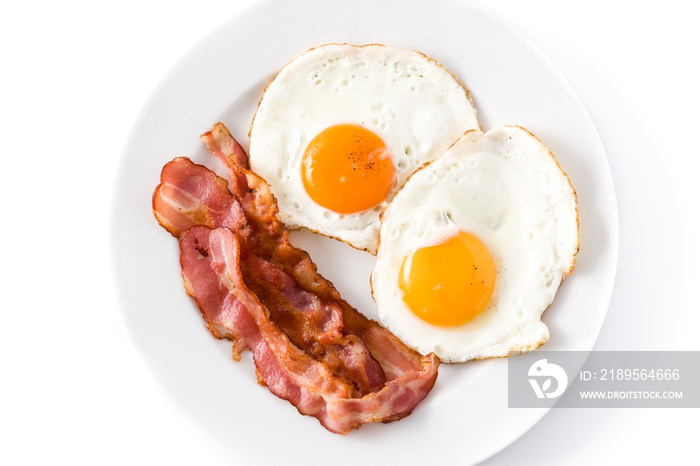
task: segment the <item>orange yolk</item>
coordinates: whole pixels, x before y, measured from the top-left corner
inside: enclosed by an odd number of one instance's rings
[[[496,279],[496,270],[490,254],[482,242],[474,236],[462,231],[439,244],[419,249],[410,254],[403,259],[399,273],[399,285],[404,294],[404,301],[417,316],[429,323],[440,326],[456,326],[464,324],[476,318],[486,307],[492,298]]]
[[[359,125],[342,124],[327,128],[314,137],[307,147],[302,159],[302,180],[307,193],[318,204],[336,212],[345,214],[361,212],[373,208],[387,196],[394,179],[394,169],[390,152],[379,136]]]

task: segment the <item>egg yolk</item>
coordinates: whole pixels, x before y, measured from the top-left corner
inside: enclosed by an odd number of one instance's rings
[[[486,308],[492,297],[495,288],[496,270],[490,254],[482,242],[470,233],[462,231],[443,242],[419,249],[404,257],[399,273],[399,285],[404,294],[403,298],[408,307],[419,317],[429,323],[440,326],[456,326],[464,324],[474,319]]]
[[[302,180],[307,193],[319,205],[339,213],[348,214],[364,211],[375,207],[386,197],[393,183],[394,177],[394,168],[390,152],[380,137],[371,131],[359,125],[342,124],[329,127],[315,136],[307,146],[302,159]]]

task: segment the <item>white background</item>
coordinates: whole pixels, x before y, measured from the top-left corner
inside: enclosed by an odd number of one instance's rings
[[[130,0],[109,5],[67,0],[5,3],[0,8],[0,189],[2,208],[0,287],[0,464],[30,464],[66,462],[73,464],[238,464],[165,398],[132,347],[120,317],[110,264],[109,223],[114,177],[124,143],[142,105],[177,59],[210,31],[255,1],[203,0],[198,2]],[[700,282],[698,237],[700,92],[698,8],[685,1],[637,2],[590,0],[582,2],[495,0],[480,5],[506,19],[539,47],[564,74],[586,105],[605,145],[615,184],[620,220],[620,247],[618,273],[608,315],[595,348],[601,350],[700,350],[700,306],[695,295]],[[484,463],[488,465],[533,464],[691,464],[698,458],[695,449],[700,410],[645,409],[554,409],[516,442]]]

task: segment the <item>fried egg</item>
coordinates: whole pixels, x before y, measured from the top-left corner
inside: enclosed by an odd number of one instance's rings
[[[290,228],[306,227],[315,232],[344,241],[356,248],[375,253],[379,228],[379,215],[411,173],[427,162],[440,155],[467,130],[478,128],[475,108],[465,87],[440,64],[418,52],[379,45],[360,46],[329,44],[309,50],[283,68],[265,90],[252,123],[250,134],[250,167],[268,182],[279,204],[279,218]]]
[[[462,362],[467,360],[506,356],[511,352],[524,352],[537,348],[549,339],[549,330],[540,318],[554,298],[562,279],[572,271],[579,244],[576,194],[568,178],[547,148],[532,134],[520,127],[505,126],[483,133],[478,130],[468,131],[441,157],[417,172],[408,180],[382,215],[379,248],[371,278],[372,290],[382,324],[410,346],[424,354],[435,352],[443,362]]]

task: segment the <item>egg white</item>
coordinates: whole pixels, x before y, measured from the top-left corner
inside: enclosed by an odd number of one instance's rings
[[[281,70],[265,90],[251,126],[250,137],[250,167],[268,182],[279,204],[281,220],[291,228],[306,227],[317,232],[346,242],[359,249],[375,253],[379,227],[379,214],[411,174],[425,163],[439,156],[466,130],[479,128],[475,108],[465,87],[443,67],[433,60],[418,52],[379,45],[355,46],[344,44],[329,44],[310,50],[296,58]],[[396,176],[392,187],[385,201],[370,210],[354,214],[339,214],[316,204],[304,190],[301,174],[301,160],[307,145],[321,131],[331,126],[344,123],[359,124],[379,135],[392,153]]]
[[[535,349],[549,339],[549,330],[541,320],[542,313],[552,302],[563,277],[571,272],[578,249],[578,218],[575,191],[549,150],[534,135],[519,127],[504,126],[484,134],[477,130],[467,132],[440,158],[414,174],[406,183],[383,214],[376,264],[372,274],[372,289],[381,322],[408,345],[424,354],[434,352],[445,362],[460,362],[473,359],[507,356],[509,352],[522,352]],[[491,253],[497,272],[496,286],[492,300],[484,311],[472,321],[458,327],[442,327],[429,324],[416,316],[403,301],[403,293],[398,285],[398,275],[403,258],[414,250],[438,243],[460,230],[469,232],[479,238]]]

